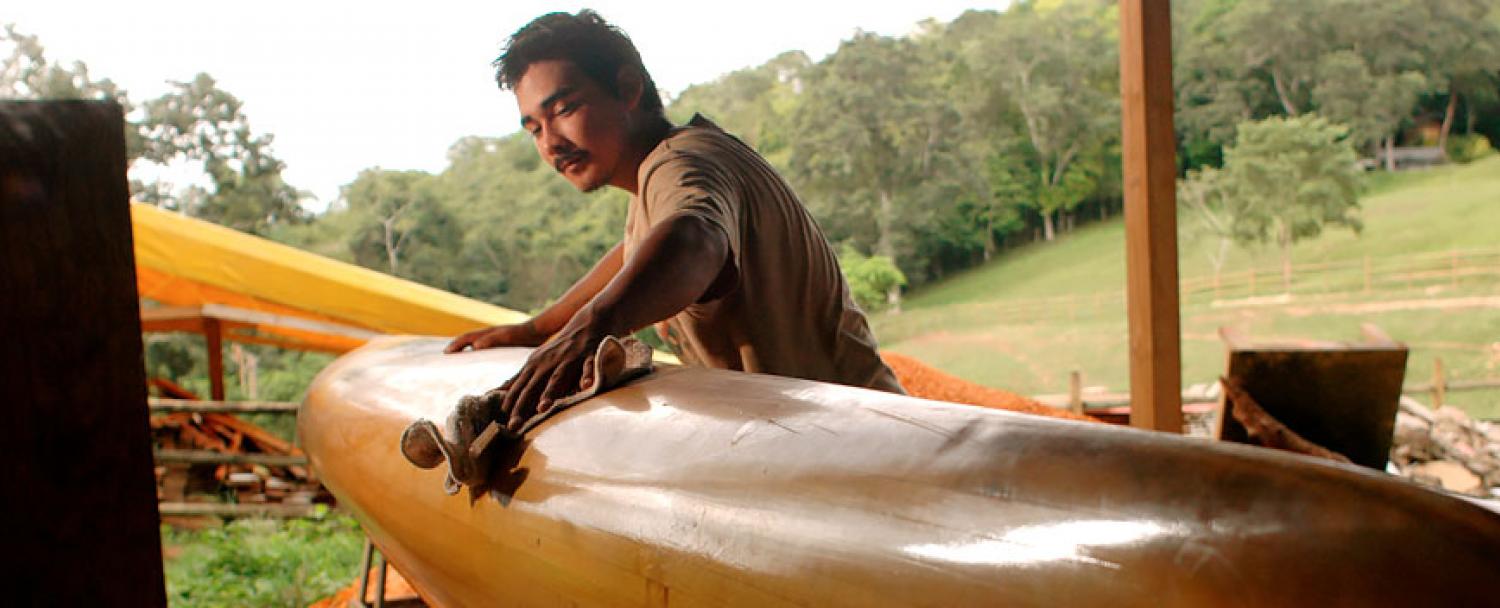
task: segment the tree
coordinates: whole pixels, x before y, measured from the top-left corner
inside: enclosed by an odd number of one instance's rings
[[[502,138],[466,137],[449,149],[449,166],[438,178],[439,194],[463,230],[462,245],[449,280],[453,290],[493,302],[524,310],[538,308],[559,295],[622,238],[628,194],[611,188],[592,194],[581,193],[559,177],[551,167],[541,162],[530,136],[520,133]]]
[[[812,66],[811,60],[802,51],[790,51],[781,54],[762,65],[732,72],[712,82],[690,86],[670,104],[668,111],[674,122],[685,123],[694,113],[702,113],[727,131],[735,134],[775,164],[785,164],[789,133],[790,111],[802,87],[805,74]]]
[[[1373,72],[1369,61],[1353,51],[1339,50],[1325,55],[1320,61],[1321,78],[1313,90],[1313,98],[1318,102],[1318,113],[1335,122],[1349,127],[1351,143],[1360,147],[1383,141],[1388,169],[1394,169],[1394,156],[1389,152],[1393,148],[1396,132],[1411,113],[1426,82],[1422,74],[1414,69],[1393,68],[1383,73]]]
[[[985,83],[998,98],[987,111],[1001,115],[1011,113],[1019,119],[1019,133],[1029,145],[1026,157],[1034,177],[1028,194],[1043,222],[1045,240],[1055,239],[1057,215],[1072,210],[1093,193],[1102,167],[1088,167],[1078,162],[1093,148],[1106,145],[1118,133],[1117,56],[1106,20],[1101,18],[1099,4],[1065,3],[1044,11],[1031,4],[1019,4],[997,21],[997,27],[966,49],[966,62],[972,67],[976,83]]]
[[[12,24],[6,24],[0,36],[0,54],[9,48],[0,67],[0,99],[85,99],[114,101],[120,105],[124,113],[129,114],[133,109],[126,92],[109,79],[94,79],[85,63],[76,60],[69,67],[47,60],[43,46],[37,36],[23,34]],[[127,162],[139,156],[143,143],[134,126],[127,122],[125,131]]]
[[[394,276],[418,279],[431,284],[439,281],[453,249],[457,250],[462,234],[452,217],[443,207],[435,193],[435,176],[419,171],[383,171],[379,169],[366,169],[350,184],[343,188],[342,197],[353,224],[348,240],[355,262],[368,267],[378,268]]]
[[[1429,0],[1418,4],[1420,10],[1425,10],[1425,18],[1418,22],[1426,25],[1419,33],[1418,51],[1422,53],[1427,78],[1433,88],[1446,94],[1447,100],[1440,129],[1438,145],[1446,150],[1460,98],[1470,100],[1471,116],[1473,103],[1494,103],[1500,95],[1500,5],[1492,0]]]
[[[1225,150],[1225,164],[1222,175],[1214,175],[1213,184],[1223,191],[1213,196],[1232,197],[1233,203],[1226,208],[1232,219],[1230,234],[1241,243],[1274,242],[1281,253],[1284,287],[1289,290],[1291,273],[1290,248],[1295,242],[1320,235],[1326,225],[1346,227],[1358,233],[1363,226],[1359,216],[1358,193],[1359,175],[1354,151],[1347,139],[1348,129],[1314,115],[1287,118],[1273,117],[1262,121],[1240,123],[1235,141]],[[1200,173],[1198,182],[1206,182]]]
[[[833,240],[850,240],[878,255],[910,263],[914,233],[946,199],[934,195],[947,190],[939,178],[951,162],[957,115],[947,101],[928,93],[937,88],[936,75],[912,41],[861,33],[843,44],[837,52],[811,70],[794,124],[798,139],[792,144],[791,171],[805,200]],[[899,303],[899,286],[893,286],[887,296],[892,304]]]
[[[889,303],[886,296],[892,289],[898,289],[906,284],[906,277],[888,256],[865,256],[852,246],[846,243],[839,254],[839,265],[856,303],[864,310],[873,312],[884,309]]]
[[[254,135],[239,100],[231,94],[218,88],[212,76],[200,73],[190,82],[172,82],[174,90],[143,105],[144,117],[139,127],[144,143],[144,158],[164,165],[179,160],[200,162],[215,189],[196,204],[182,205],[184,201],[159,196],[168,207],[176,207],[191,215],[253,234],[264,235],[278,224],[303,222],[307,217],[299,202],[305,195],[283,181],[281,174],[286,165],[270,151],[273,135]]]
[[[1179,224],[1183,229],[1196,224],[1198,232],[1213,239],[1216,246],[1207,254],[1213,270],[1213,281],[1216,291],[1220,283],[1221,272],[1233,244],[1250,239],[1250,235],[1242,235],[1236,231],[1245,228],[1237,220],[1246,213],[1245,205],[1246,199],[1234,195],[1227,187],[1225,173],[1217,168],[1205,167],[1190,171],[1177,183],[1177,198],[1180,208],[1189,211],[1196,222]]]

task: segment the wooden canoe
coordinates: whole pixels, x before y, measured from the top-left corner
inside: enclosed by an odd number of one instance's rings
[[[444,356],[439,338],[390,338],[377,341],[336,361],[313,383],[299,420],[300,437],[319,475],[428,601],[440,606],[960,606],[1283,606],[1480,605],[1493,600],[1495,574],[1500,571],[1500,514],[1369,470],[1256,448],[1108,426],[1028,416],[807,381],[713,370],[672,367],[576,406],[546,422],[505,458],[511,469],[496,475],[494,492],[476,499],[442,492],[443,469],[417,470],[398,452],[400,432],[417,417],[441,421],[460,396],[495,387],[518,369],[528,351],[508,348]]]

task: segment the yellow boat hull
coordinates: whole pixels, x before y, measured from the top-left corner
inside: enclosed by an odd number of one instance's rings
[[[405,462],[398,445],[402,430],[418,417],[441,421],[461,396],[494,388],[519,369],[528,351],[510,348],[443,356],[439,339],[381,339],[331,364],[310,390],[299,420],[300,438],[321,478],[417,589],[438,606],[596,606],[1284,606],[1475,605],[1494,598],[1488,590],[1500,565],[1500,515],[1379,473],[1283,453],[1108,426],[1027,416],[814,382],[705,369],[669,368],[556,415],[505,458],[511,470],[497,474],[494,493],[475,500],[442,492],[443,469],[421,470]]]

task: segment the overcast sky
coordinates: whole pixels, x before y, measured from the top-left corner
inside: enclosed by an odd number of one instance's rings
[[[443,170],[447,147],[463,135],[505,135],[518,129],[514,97],[496,89],[490,64],[507,36],[535,16],[555,10],[574,12],[582,5],[521,1],[457,2],[436,0],[399,2],[260,1],[256,2],[12,0],[0,15],[0,22],[15,23],[22,32],[39,36],[51,61],[85,61],[94,77],[111,77],[137,103],[164,93],[169,80],[186,80],[204,71],[244,102],[253,129],[275,134],[274,152],[287,163],[286,180],[318,197],[320,210],[363,168]],[[906,35],[922,19],[952,20],[968,8],[1001,9],[1007,0],[927,0],[920,2],[742,1],[652,2],[598,1],[588,5],[631,35],[658,85],[671,95],[734,70],[762,63],[782,51],[800,49],[819,61],[857,29],[892,35]]]

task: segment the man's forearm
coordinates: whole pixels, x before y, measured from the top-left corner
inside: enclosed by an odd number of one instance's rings
[[[593,300],[586,311],[606,334],[621,335],[670,317],[702,298],[724,270],[730,252],[727,238],[722,229],[697,216],[679,213],[657,225],[612,280]]]
[[[610,250],[556,302],[531,319],[532,327],[543,341],[560,329],[586,304],[598,295],[620,271],[623,261],[623,243],[618,243]]]

